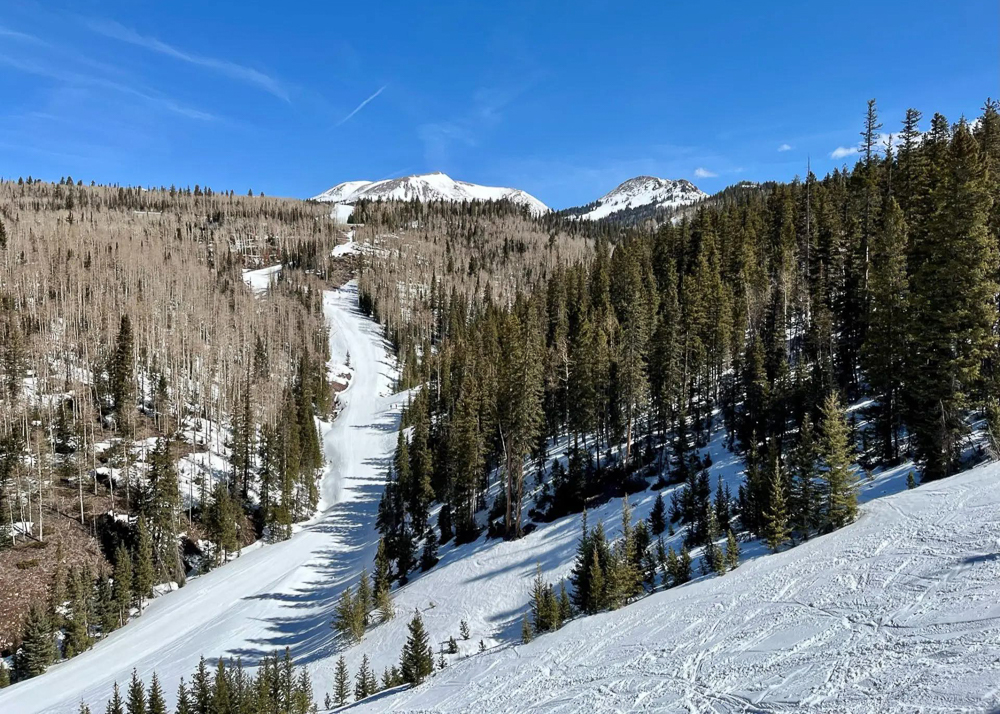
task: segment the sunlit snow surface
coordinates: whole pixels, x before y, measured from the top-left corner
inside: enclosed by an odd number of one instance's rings
[[[541,712],[837,712],[998,711],[1000,701],[1000,466],[994,464],[865,504],[859,522],[780,554],[752,559],[734,572],[657,594],[616,612],[580,619],[527,645],[513,645],[454,663],[420,687],[361,705],[356,711]]]
[[[518,542],[478,540],[462,547],[442,546],[439,565],[392,592],[398,615],[393,621],[371,627],[359,645],[344,646],[330,627],[335,602],[345,586],[354,585],[362,566],[371,567],[376,545],[375,512],[395,443],[399,412],[408,395],[390,395],[396,369],[377,326],[358,312],[355,285],[325,294],[324,309],[331,323],[331,372],[348,376],[340,416],[322,431],[328,467],[323,480],[321,514],[285,542],[261,547],[151,603],[144,615],[89,651],[36,678],[0,691],[0,713],[76,712],[81,698],[100,712],[113,682],[126,683],[134,666],[146,681],[155,669],[171,703],[181,675],[188,679],[200,656],[240,656],[251,666],[261,655],[286,646],[310,670],[318,704],[332,690],[337,657],[343,654],[353,675],[366,654],[377,672],[397,662],[412,611],[420,609],[436,653],[454,635],[460,654],[446,656],[448,667],[416,690],[382,694],[350,711],[547,712],[675,711],[680,712],[771,712],[996,711],[1000,706],[1000,467],[993,465],[905,492],[907,465],[878,474],[861,484],[862,516],[856,524],[772,557],[757,543],[743,543],[746,559],[737,571],[650,596],[617,612],[579,619],[522,647],[518,640],[536,565],[552,583],[569,576],[580,530],[579,514],[545,524]],[[723,447],[721,428],[709,446],[713,489],[718,476],[735,492],[743,467],[739,459]],[[612,501],[589,511],[590,523],[602,520],[611,537],[617,537],[619,502]],[[653,490],[631,496],[634,518],[646,518],[655,498]],[[459,622],[468,621],[471,639],[460,639]],[[666,542],[679,548],[683,534],[679,532]]]
[[[708,196],[686,180],[671,180],[648,176],[639,176],[626,181],[596,201],[596,205],[589,211],[573,218],[583,220],[598,220],[623,210],[654,205],[658,208],[665,209],[677,208],[694,203]]]
[[[42,676],[0,691],[0,711],[4,714],[76,712],[82,698],[95,711],[102,711],[114,681],[126,683],[134,666],[147,681],[155,669],[171,703],[181,677],[189,678],[200,657],[241,656],[245,664],[253,665],[261,656],[288,645],[297,660],[315,670],[332,669],[337,644],[329,624],[333,604],[341,590],[373,558],[375,545],[374,517],[384,480],[386,457],[393,450],[403,397],[390,394],[395,368],[377,326],[358,312],[355,285],[324,294],[324,309],[331,323],[331,366],[343,364],[349,351],[353,375],[347,390],[341,394],[342,410],[332,425],[324,426],[322,437],[328,465],[322,484],[322,513],[287,541],[255,549],[230,564],[195,579],[179,591],[153,600],[143,615],[90,650],[51,669]]]
[[[519,189],[484,186],[455,180],[439,172],[373,182],[365,181],[351,181],[342,183],[314,197],[313,200],[338,204],[353,204],[362,199],[407,201],[416,200],[423,202],[441,200],[453,202],[472,201],[508,200],[516,204],[527,206],[533,215],[541,215],[551,210],[536,198]]]

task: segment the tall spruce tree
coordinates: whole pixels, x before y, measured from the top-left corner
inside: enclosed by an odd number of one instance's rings
[[[334,699],[338,707],[344,706],[348,703],[350,694],[349,686],[350,676],[345,659],[342,654],[337,661],[335,673],[334,688]]]
[[[423,682],[425,678],[433,672],[433,653],[429,643],[429,638],[424,627],[422,619],[417,611],[408,626],[408,636],[401,655],[400,667],[403,679],[407,683],[415,685]]]
[[[881,448],[881,456],[887,463],[899,459],[902,422],[902,408],[901,403],[907,353],[907,309],[909,297],[909,284],[906,267],[907,231],[904,215],[895,198],[889,196],[883,211],[880,225],[873,235],[872,246],[870,286],[871,297],[868,333],[863,352],[869,382],[878,399],[877,432]]]
[[[819,452],[824,469],[822,476],[826,484],[825,524],[828,529],[840,528],[855,519],[857,511],[857,497],[855,489],[855,478],[852,468],[854,449],[850,442],[849,428],[836,393],[832,393],[827,396],[822,410],[821,431],[822,435]]]

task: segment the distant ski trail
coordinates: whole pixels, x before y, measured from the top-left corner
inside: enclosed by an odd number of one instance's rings
[[[181,590],[153,601],[143,615],[87,652],[52,668],[44,675],[0,691],[0,712],[7,714],[75,713],[82,698],[95,711],[102,711],[115,681],[125,686],[134,667],[147,683],[155,670],[171,704],[181,677],[189,678],[201,655],[213,660],[220,655],[243,658],[245,664],[254,665],[261,656],[288,646],[297,662],[316,670],[333,650],[332,607],[343,586],[355,579],[363,564],[370,564],[377,540],[373,525],[388,459],[394,449],[402,398],[391,394],[395,368],[378,326],[357,311],[357,287],[352,283],[324,294],[324,309],[331,326],[331,365],[345,363],[348,352],[353,373],[348,389],[341,394],[342,411],[322,435],[327,464],[321,487],[321,513],[288,541],[253,550],[233,562],[193,581]]]

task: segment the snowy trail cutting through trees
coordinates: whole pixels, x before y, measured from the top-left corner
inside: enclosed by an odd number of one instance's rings
[[[395,369],[378,326],[357,311],[357,289],[353,283],[324,295],[324,309],[331,326],[331,366],[345,363],[349,352],[353,374],[348,389],[341,393],[342,410],[332,424],[322,428],[327,467],[322,480],[321,513],[287,541],[252,550],[230,564],[191,581],[184,589],[153,601],[143,615],[89,651],[51,669],[46,674],[0,692],[0,713],[13,714],[76,712],[82,698],[95,712],[102,709],[114,682],[125,685],[134,667],[146,682],[155,670],[171,702],[181,676],[188,678],[201,657],[240,656],[251,666],[263,655],[288,646],[297,662],[315,670],[331,666],[323,660],[335,651],[334,634],[330,626],[333,604],[343,587],[355,579],[363,564],[370,564],[376,543],[374,519],[388,461],[394,448],[402,397],[391,393]]]

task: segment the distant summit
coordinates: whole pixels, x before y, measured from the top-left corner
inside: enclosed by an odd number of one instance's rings
[[[642,208],[642,213],[651,215],[657,211],[674,209],[695,203],[708,196],[686,179],[672,180],[649,176],[638,176],[624,182],[611,191],[595,201],[585,206],[567,209],[562,212],[566,216],[579,220],[597,220],[623,217],[616,214],[633,213]]]
[[[536,198],[520,189],[484,186],[455,180],[440,171],[374,182],[361,180],[341,183],[316,196],[311,200],[347,205],[351,205],[363,199],[376,200],[389,200],[430,202],[439,200],[452,202],[473,201],[507,200],[515,204],[527,206],[533,215],[548,213],[551,209]]]

